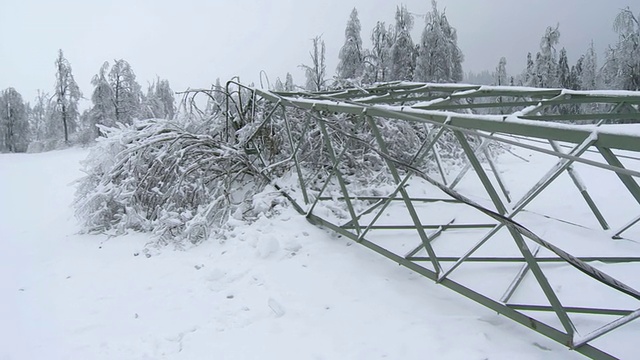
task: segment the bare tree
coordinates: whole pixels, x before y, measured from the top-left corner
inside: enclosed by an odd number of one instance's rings
[[[505,57],[501,57],[501,58],[497,67],[496,70],[494,78],[494,84],[499,86],[503,86],[508,85],[508,78],[506,68],[507,61]]]
[[[17,152],[23,152],[27,150],[29,131],[27,112],[22,97],[14,88],[8,88],[0,93],[0,151]]]
[[[62,121],[64,132],[64,139],[68,144],[70,129],[74,131],[78,118],[78,102],[82,95],[76,82],[75,82],[70,64],[67,59],[64,58],[62,50],[60,49],[55,63],[56,67],[56,80],[54,97],[56,101],[56,110]]]
[[[602,75],[608,87],[629,90],[640,90],[640,16],[635,16],[629,7],[621,10],[614,22],[614,30],[618,35],[618,41],[614,47],[610,47],[607,53],[605,64],[602,70]]]
[[[139,115],[142,94],[140,85],[136,81],[136,77],[130,65],[127,61],[121,59],[115,61],[108,76],[109,83],[113,91],[113,98],[115,109],[115,121],[128,124],[132,122],[133,118]]]
[[[306,89],[312,91],[320,91],[324,89],[325,83],[326,68],[325,59],[325,44],[321,37],[322,36],[317,36],[312,39],[313,47],[310,53],[311,61],[311,65],[303,64],[299,66],[305,70],[306,80]]]

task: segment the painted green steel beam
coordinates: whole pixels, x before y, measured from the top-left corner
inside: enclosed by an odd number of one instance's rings
[[[432,265],[438,274],[442,272],[442,269],[439,262],[437,261],[435,252],[430,243],[430,239],[423,228],[419,227],[421,223],[420,217],[415,209],[405,188],[402,185],[399,189],[401,195],[405,200],[405,205],[413,222],[416,227],[416,230],[423,244],[425,249],[431,258]],[[388,154],[386,143],[381,134],[373,118],[365,114],[369,125],[376,139],[378,146],[383,153]],[[384,160],[396,184],[400,186],[404,181],[400,176],[395,164],[387,158],[385,156]]]
[[[640,204],[640,186],[633,177],[623,174],[617,173],[619,178],[637,202]],[[609,164],[618,168],[625,168],[624,166],[612,151],[608,148],[600,146],[597,146],[597,149]]]
[[[517,274],[509,285],[507,289],[500,299],[501,302],[507,303],[513,295],[524,279],[530,269],[529,264],[525,262],[521,267]],[[538,244],[532,252],[533,257],[537,257],[538,254],[542,246]]]
[[[431,242],[432,242],[436,239],[445,231],[449,228],[449,226],[455,222],[455,218],[454,217],[451,221],[444,225],[439,227],[433,232],[428,234],[428,236]],[[420,244],[404,256],[405,259],[413,256],[419,252],[420,250],[424,249],[424,245]]]
[[[416,104],[411,107],[415,109],[434,110],[447,110],[470,109],[490,108],[511,107],[524,107],[538,104],[540,101],[518,101],[514,102],[505,102],[499,103],[495,102],[477,103],[455,104],[442,104],[424,105]]]
[[[639,222],[640,222],[640,216],[638,216],[627,223],[617,230],[616,231],[612,238],[615,239],[622,239],[621,234]]]
[[[416,94],[433,92],[437,92],[450,95],[454,98],[459,97],[520,97],[524,96],[543,99],[562,95],[562,102],[573,100],[577,103],[615,103],[623,100],[633,104],[640,104],[640,95],[636,92],[628,91],[624,92],[618,91],[577,91],[571,90],[505,86],[489,86],[461,84],[420,83],[406,82],[389,82],[365,88],[350,88],[338,90],[315,92],[273,92],[277,95],[287,97],[319,97],[326,96],[338,98],[352,99],[359,96],[364,97],[370,96]]]
[[[408,172],[394,190],[387,198],[382,205],[382,207],[374,217],[374,218],[360,236],[363,238],[370,231],[369,227],[373,226],[380,218],[386,208],[390,205],[392,201],[391,199],[395,199],[400,190],[405,187],[412,175],[412,173]],[[445,129],[442,126],[434,136],[428,136],[411,160],[410,165],[412,165],[417,161],[419,161],[425,157],[433,148],[435,151],[436,143],[443,134]],[[409,201],[413,202],[413,198],[409,197]],[[405,202],[406,197],[403,198]]]
[[[575,259],[585,262],[598,262],[614,264],[615,263],[633,263],[640,262],[640,257],[623,257],[601,256],[589,256],[587,257],[579,256]],[[474,257],[469,257],[465,259],[465,262],[475,262],[498,263],[521,263],[527,261],[522,257],[491,257],[487,256],[481,257],[478,256]],[[535,257],[536,261],[540,263],[553,263],[566,262],[565,259],[552,257]],[[459,260],[459,257],[451,256],[438,256],[438,260],[442,262],[454,262]],[[419,262],[431,261],[430,257],[412,257],[408,260]]]
[[[496,226],[496,224],[454,224],[450,225],[442,224],[421,224],[419,227],[423,229],[436,229],[443,226],[447,226],[448,229],[481,229],[492,228]],[[371,230],[413,230],[417,229],[416,225],[372,225],[367,227]],[[340,226],[345,229],[352,229],[356,228],[356,224],[348,224]],[[363,223],[358,225],[361,227],[364,227]]]
[[[623,316],[599,328],[588,334],[577,339],[574,338],[574,348],[578,348],[586,344],[590,341],[594,340],[624,325],[636,319],[640,318],[640,308],[631,313]]]
[[[518,117],[521,119],[539,121],[575,121],[598,120],[618,120],[625,121],[629,120],[640,121],[640,113],[601,113],[595,114],[561,114],[539,115],[527,115]]]
[[[494,300],[450,279],[445,279],[437,283],[468,298],[490,309],[555,341],[568,347],[571,347],[572,341],[572,337],[553,327],[511,308],[500,302]],[[366,247],[388,258],[396,263],[405,267],[434,281],[439,277],[435,272],[406,259],[387,250],[365,239],[360,239],[355,235],[340,227],[313,214],[309,214],[306,219],[312,224],[330,229],[337,233],[357,242]],[[593,359],[610,360],[615,360],[617,358],[589,344],[587,344],[573,350]]]
[[[576,330],[575,326],[564,309],[563,306],[549,282],[545,274],[543,273],[526,243],[522,234],[512,226],[506,226],[518,248],[528,264],[530,269],[565,330],[572,338]],[[507,214],[507,209],[495,188],[490,180],[471,146],[465,137],[461,132],[457,131],[454,133],[468,158],[485,189],[489,195],[498,213],[503,216]],[[442,276],[437,280],[442,281]]]
[[[561,175],[564,171],[568,169],[574,161],[567,159],[559,159],[559,161],[517,202],[513,206],[514,213],[521,210],[532,201]],[[597,139],[597,134],[594,132],[589,135],[584,141],[571,150],[569,154],[576,157],[580,157]]]
[[[300,140],[296,146],[291,131],[291,127],[288,118],[286,114],[286,108],[282,105],[282,115],[284,120],[287,137],[292,152],[291,157],[293,159],[298,177],[299,184],[303,197],[304,203],[309,205],[309,199],[303,176],[302,171],[298,157],[299,146],[301,142]],[[303,131],[303,136],[306,131],[306,125]]]
[[[385,196],[354,196],[350,197],[351,200],[374,201],[382,200],[401,201],[405,199],[396,197],[390,199]],[[434,202],[457,203],[462,203],[455,199],[433,198],[418,198],[412,197],[409,199],[413,202],[428,202],[426,203]],[[318,198],[322,201],[331,201],[336,200],[341,201],[347,199],[344,197],[328,197],[324,196]]]
[[[593,314],[598,315],[603,315],[624,316],[633,313],[633,310],[612,309],[598,308],[576,307],[565,307],[565,310],[569,313]],[[542,311],[549,312],[554,310],[550,306],[538,305],[516,304],[505,304],[510,308],[517,310],[530,311]]]
[[[338,181],[348,209],[349,213],[351,217],[352,221],[356,222],[356,231],[360,234],[360,229],[357,223],[356,218],[356,214],[353,206],[350,200],[350,196],[341,172],[336,165],[333,170]],[[321,132],[325,141],[326,147],[328,151],[329,156],[333,163],[338,164],[339,162],[337,157],[329,134],[327,130],[324,122],[320,121],[319,124]]]
[[[581,143],[593,130],[584,126],[563,125],[555,123],[551,124],[539,121],[518,119],[511,116],[483,115],[472,115],[413,109],[409,107],[385,106],[365,106],[325,100],[312,100],[292,98],[284,98],[283,104],[309,110],[313,109],[318,111],[341,112],[349,114],[361,114],[365,108],[369,116],[383,117],[414,122],[429,123],[443,126],[453,129],[475,130],[524,136],[541,139],[562,141],[572,143]],[[635,151],[640,152],[640,136],[610,131],[604,126],[599,129],[596,145],[615,149]],[[262,96],[271,101],[279,101],[281,97],[266,91],[256,90]],[[449,125],[443,124],[449,119]]]
[[[606,220],[593,199],[590,195],[587,189],[585,184],[581,181],[579,176],[577,172],[571,164],[567,169],[567,172],[571,178],[574,184],[581,194],[583,198],[589,207],[599,223],[604,230],[608,230],[610,227]],[[563,152],[560,146],[557,142],[553,141],[549,141],[549,142],[555,152]]]

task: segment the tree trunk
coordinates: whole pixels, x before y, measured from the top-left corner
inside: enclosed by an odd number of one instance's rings
[[[67,144],[69,143],[68,136],[67,116],[67,113],[65,105],[63,103],[62,108],[62,116],[64,131],[65,143]]]

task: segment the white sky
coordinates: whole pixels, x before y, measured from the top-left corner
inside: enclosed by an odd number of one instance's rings
[[[55,74],[54,63],[58,49],[62,48],[73,69],[75,77],[85,96],[89,97],[92,91],[90,80],[104,61],[123,58],[131,64],[143,88],[158,75],[169,80],[175,91],[208,86],[219,76],[223,81],[238,74],[244,82],[258,82],[260,70],[265,70],[272,82],[291,71],[297,84],[304,84],[303,73],[296,66],[307,61],[311,38],[321,34],[326,43],[328,72],[333,75],[337,62],[337,54],[344,41],[344,28],[350,12],[354,5],[358,9],[366,47],[371,29],[378,20],[393,23],[397,3],[386,0],[171,0],[0,0],[0,88],[15,87],[28,102],[35,97],[37,88],[52,92]],[[572,62],[585,51],[592,38],[595,42],[601,60],[603,50],[617,38],[612,30],[612,22],[619,9],[631,4],[631,0],[439,0],[439,8],[445,8],[450,22],[458,29],[459,44],[465,56],[464,71],[478,71],[494,68],[501,56],[507,56],[509,72],[520,72],[524,65],[527,51],[537,52],[540,37],[547,26],[560,23],[561,45],[566,47]],[[429,0],[404,0],[410,11],[416,14],[425,14],[431,7]],[[425,20],[417,16],[414,42],[418,39]],[[633,12],[640,11],[636,5]]]

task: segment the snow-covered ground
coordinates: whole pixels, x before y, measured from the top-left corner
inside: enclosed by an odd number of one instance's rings
[[[283,208],[279,215],[238,227],[223,241],[209,241],[199,246],[181,250],[148,246],[152,239],[143,233],[116,237],[79,235],[72,208],[73,180],[81,176],[78,162],[86,156],[87,150],[71,149],[40,154],[0,154],[0,359],[396,359],[581,359],[580,355],[430,281],[362,247],[310,225],[290,208]]]

